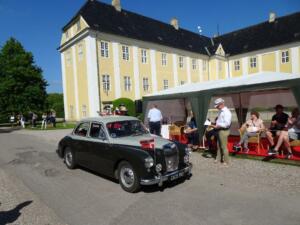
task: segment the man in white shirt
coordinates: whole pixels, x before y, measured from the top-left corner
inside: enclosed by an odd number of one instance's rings
[[[230,130],[232,115],[229,109],[225,106],[225,101],[221,98],[219,98],[215,100],[215,106],[219,111],[218,116],[216,121],[216,125],[213,126],[214,128],[218,133],[218,150],[215,162],[219,161],[223,163],[223,165],[228,165],[229,163],[229,153],[227,148],[228,138],[230,131]]]
[[[150,110],[149,109],[148,115],[148,119],[149,123],[150,133],[153,134],[160,136],[161,134],[161,122],[163,118],[162,115],[161,111],[156,107],[158,106],[154,104]]]

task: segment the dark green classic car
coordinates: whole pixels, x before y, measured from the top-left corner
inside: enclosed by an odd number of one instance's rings
[[[103,116],[105,117],[89,118],[85,119],[78,123],[73,132],[65,137],[59,142],[58,151],[59,156],[64,159],[66,166],[71,169],[75,168],[77,164],[104,175],[118,179],[121,186],[125,191],[132,192],[136,192],[140,189],[141,185],[152,185],[157,184],[162,186],[163,182],[175,180],[181,177],[189,177],[191,174],[192,165],[189,160],[190,154],[190,149],[185,145],[178,143],[156,136],[152,136],[146,129],[140,121],[134,117],[124,116]]]

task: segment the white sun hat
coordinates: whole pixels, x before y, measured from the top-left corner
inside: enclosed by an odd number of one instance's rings
[[[219,105],[225,102],[224,99],[220,98],[219,98],[215,100],[214,103],[215,108]]]

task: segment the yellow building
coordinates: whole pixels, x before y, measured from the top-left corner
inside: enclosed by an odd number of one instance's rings
[[[84,5],[63,29],[63,33],[59,50],[61,54],[62,73],[65,113],[66,120],[78,120],[84,117],[97,116],[105,104],[110,104],[114,99],[125,97],[137,100],[148,94],[187,83],[224,79],[241,76],[248,76],[252,74],[271,71],[284,73],[300,74],[300,13],[293,14],[278,18],[272,12],[268,21],[249,27],[212,38],[207,37],[180,28],[177,19],[173,18],[168,24],[127,11],[122,9],[119,1],[113,0],[111,5],[96,1],[88,0]]]

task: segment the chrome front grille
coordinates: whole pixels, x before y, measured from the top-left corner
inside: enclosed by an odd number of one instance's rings
[[[179,159],[178,154],[176,154],[169,156],[165,156],[166,167],[166,171],[169,172],[170,172],[174,171],[178,169]]]

